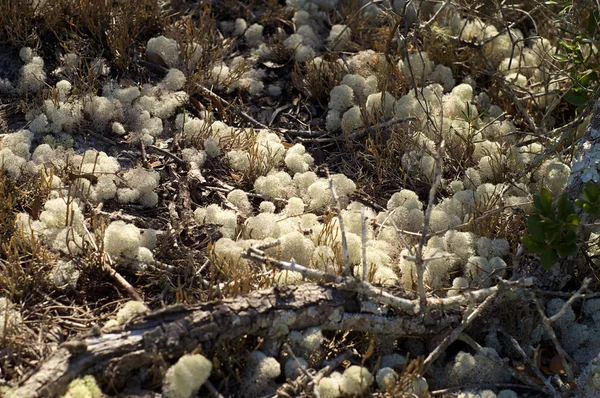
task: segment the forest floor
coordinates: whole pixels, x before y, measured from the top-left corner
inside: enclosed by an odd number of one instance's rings
[[[161,1],[55,0],[47,1],[0,1],[0,395],[88,397],[294,396],[485,397],[600,397],[600,278],[598,274],[600,193],[597,160],[584,157],[596,150],[600,59],[600,4],[596,2],[379,0],[263,0]]]

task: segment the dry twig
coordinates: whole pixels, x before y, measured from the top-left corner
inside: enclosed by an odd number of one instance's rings
[[[532,299],[536,305],[543,325],[546,331],[550,337],[557,351],[561,358],[563,367],[568,375],[570,380],[573,380],[574,378],[573,370],[569,364],[570,363],[575,363],[572,357],[564,350],[559,342],[557,337],[548,319],[545,314],[543,309],[541,305],[537,299],[534,293],[531,294]]]
[[[540,386],[533,381],[527,377],[521,374],[514,369],[506,363],[501,360],[491,355],[489,351],[484,349],[482,346],[469,336],[463,333],[459,337],[460,340],[466,343],[470,346],[485,358],[489,360],[502,368],[514,378],[520,381],[526,385],[539,391],[545,394],[550,394],[546,387]]]
[[[458,339],[461,334],[495,299],[499,291],[497,289],[493,294],[489,295],[475,310],[471,312],[467,318],[462,321],[460,325],[451,332],[428,356],[423,363],[424,370],[427,370],[452,343]]]
[[[560,398],[561,396],[552,385],[549,381],[547,377],[545,377],[536,364],[530,359],[514,337],[505,332],[502,331],[503,334],[509,338],[513,346],[519,353],[527,363],[533,371],[538,379],[543,382],[547,389],[551,392],[553,397]]]

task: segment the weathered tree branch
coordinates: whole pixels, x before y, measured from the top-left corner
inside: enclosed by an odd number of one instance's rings
[[[375,315],[360,310],[375,305],[353,292],[343,291],[331,286],[307,283],[300,286],[285,286],[254,292],[242,297],[191,306],[178,305],[166,308],[136,319],[122,330],[114,330],[99,336],[92,336],[68,342],[60,346],[56,352],[41,364],[37,371],[25,379],[20,386],[9,393],[8,397],[54,397],[63,394],[71,380],[86,374],[93,374],[102,385],[109,386],[116,392],[122,389],[128,380],[140,369],[151,365],[158,354],[167,360],[174,359],[201,346],[207,352],[222,343],[251,335],[272,336],[283,335],[292,330],[319,326],[326,330],[351,330],[409,337],[434,335],[457,325],[460,321],[460,311],[433,311],[423,315],[409,315],[401,314]]]

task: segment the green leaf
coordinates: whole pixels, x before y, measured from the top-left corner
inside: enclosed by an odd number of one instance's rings
[[[542,242],[544,241],[545,233],[544,228],[541,227],[540,224],[543,221],[539,215],[533,214],[528,217],[527,221],[528,231],[531,236],[538,241]]]
[[[590,13],[587,26],[586,32],[588,36],[588,37],[593,38],[595,35],[597,31],[598,26],[600,22],[599,12],[598,9],[596,9]]]
[[[578,79],[577,79],[579,84],[583,87],[588,88],[592,80],[596,80],[596,74],[592,69],[588,69],[580,75]]]
[[[536,194],[533,195],[533,200],[534,206],[537,212],[543,212],[543,207],[541,201],[540,195]]]
[[[577,44],[573,43],[569,43],[561,39],[559,39],[557,44],[561,47],[565,48],[568,52],[573,51],[577,48]]]
[[[575,243],[577,240],[577,235],[574,231],[570,231],[566,233],[564,239],[564,244],[569,245]]]
[[[558,54],[554,54],[553,56],[552,54],[552,58],[560,62],[569,62],[570,60],[569,58],[563,55]]]
[[[540,199],[542,215],[543,215],[549,218],[554,218],[554,213],[552,205],[552,198],[550,193],[547,189],[543,188],[542,188],[539,195]]]
[[[561,224],[555,221],[556,220],[546,219],[542,219],[542,220],[538,222],[538,226],[542,228],[546,231],[550,229],[556,230],[557,226],[560,229]]]
[[[565,243],[564,244],[556,248],[556,250],[560,256],[565,257],[566,257],[573,254],[577,251],[577,245],[574,243],[569,244]]]
[[[566,219],[566,223],[569,225],[578,226],[579,224],[579,219],[577,214],[575,213],[569,214]]]
[[[552,268],[556,263],[558,259],[557,255],[553,249],[547,248],[542,254],[541,259],[542,265],[545,270],[548,270]]]
[[[524,236],[521,238],[521,242],[525,248],[533,252],[540,253],[544,252],[548,246],[544,244],[533,239],[532,238],[531,236]]]
[[[572,90],[570,90],[565,94],[563,98],[568,102],[571,104],[579,106],[583,105],[587,105],[588,101],[587,95],[586,95],[582,92],[576,92]]]
[[[600,188],[596,183],[589,181],[584,185],[583,192],[584,198],[588,200],[591,203],[597,203],[600,198]]]
[[[590,205],[590,202],[584,199],[578,198],[579,199],[575,199],[575,203],[578,207],[583,209],[585,204]]]
[[[557,225],[545,231],[547,239],[550,243],[554,245],[559,244],[562,240],[562,234],[563,230],[561,225]]]
[[[567,194],[563,193],[560,197],[557,205],[558,215],[558,219],[561,220],[566,220],[568,216],[576,212],[575,211],[573,204],[568,198]]]

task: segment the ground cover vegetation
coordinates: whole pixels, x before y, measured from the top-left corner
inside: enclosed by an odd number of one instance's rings
[[[600,396],[600,296],[598,290],[600,182],[599,40],[600,5],[597,1],[329,0],[220,0],[208,1],[0,0],[0,395],[86,397],[118,396],[145,397],[239,396],[526,397]]]

